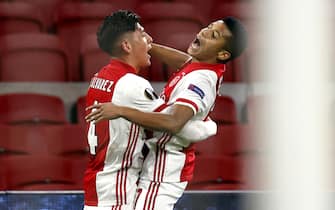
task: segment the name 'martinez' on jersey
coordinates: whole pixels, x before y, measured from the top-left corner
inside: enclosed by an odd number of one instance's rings
[[[114,82],[109,80],[96,77],[93,77],[90,83],[90,87],[96,89],[103,90],[101,91],[111,92],[111,88]]]

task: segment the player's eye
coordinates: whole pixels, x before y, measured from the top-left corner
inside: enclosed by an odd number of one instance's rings
[[[219,33],[217,31],[213,31],[212,36],[212,38],[216,39],[219,38]]]

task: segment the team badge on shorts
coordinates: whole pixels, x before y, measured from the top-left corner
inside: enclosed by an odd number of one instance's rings
[[[200,96],[202,100],[204,98],[205,94],[199,87],[193,84],[190,84],[188,87],[188,89],[194,92]]]

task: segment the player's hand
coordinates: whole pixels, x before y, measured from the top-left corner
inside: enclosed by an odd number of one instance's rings
[[[120,117],[119,112],[119,107],[116,105],[112,103],[98,103],[100,104],[95,104],[86,108],[86,110],[93,110],[89,114],[85,116],[85,120],[88,122],[92,122],[96,123],[101,121],[102,120],[109,120],[114,119]]]

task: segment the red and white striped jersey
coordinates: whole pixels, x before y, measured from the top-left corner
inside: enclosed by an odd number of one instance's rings
[[[225,64],[190,63],[177,72],[170,79],[162,92],[161,96],[165,101],[167,105],[178,104],[189,106],[194,112],[194,117],[190,120],[204,120],[209,114],[213,107],[225,68]],[[157,182],[175,182],[188,181],[192,179],[194,166],[195,155],[193,145],[177,136],[173,136],[167,133],[155,132],[155,137],[145,142],[149,148],[149,152],[144,162],[143,169],[141,175],[141,179],[149,180]],[[157,111],[166,112],[170,109],[168,107],[163,110],[155,110]]]
[[[90,159],[84,177],[84,189],[85,205],[90,206],[116,206],[128,204],[133,201],[136,189],[136,185],[142,165],[143,161],[141,150],[144,143],[143,138],[143,128],[123,118],[118,119],[102,121],[96,124],[92,123],[88,125],[88,141],[90,148]],[[143,111],[152,111],[165,102],[161,99],[155,99],[151,96],[153,89],[149,82],[135,74],[135,69],[129,65],[118,60],[113,59],[109,64],[101,69],[91,80],[86,99],[86,105],[89,106],[96,102],[102,103],[107,102],[112,102],[115,104],[139,109]]]

